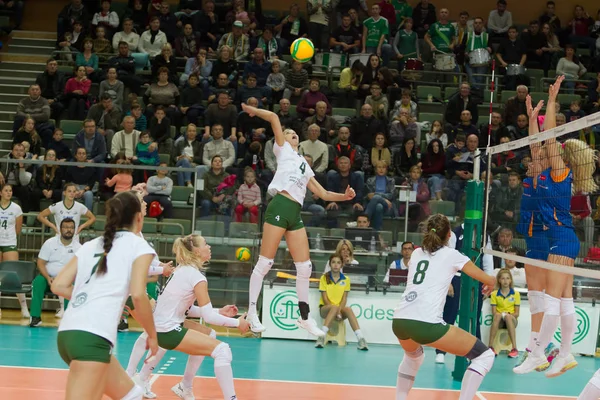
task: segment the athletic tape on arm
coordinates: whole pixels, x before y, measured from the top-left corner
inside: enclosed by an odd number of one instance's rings
[[[528,146],[532,144],[541,142],[550,138],[558,137],[566,132],[574,132],[600,123],[600,112],[597,112],[576,120],[543,132],[542,132],[513,141],[489,147],[485,150],[491,155],[513,150]]]

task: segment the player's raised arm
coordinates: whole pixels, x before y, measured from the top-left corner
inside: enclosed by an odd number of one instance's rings
[[[261,109],[250,106],[246,104],[242,103],[242,109],[246,112],[251,116],[256,116],[270,123],[272,129],[275,137],[275,141],[279,146],[283,146],[285,141],[283,132],[279,118],[276,114],[268,110]]]

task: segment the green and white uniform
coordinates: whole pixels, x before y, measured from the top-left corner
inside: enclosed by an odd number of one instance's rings
[[[56,227],[60,232],[60,224],[63,219],[70,218],[74,220],[75,224],[75,232],[76,234],[80,224],[81,217],[86,215],[88,211],[86,206],[76,201],[74,201],[73,205],[69,208],[65,205],[64,201],[60,201],[62,202],[55,203],[48,207],[52,215],[53,214]],[[74,240],[79,241],[79,235],[74,235]]]
[[[0,207],[0,252],[5,253],[3,252],[17,251],[16,219],[23,214],[21,207],[17,204],[10,202],[8,206],[5,208]]]
[[[284,142],[283,146],[279,146],[275,141],[273,148],[277,163],[277,169],[274,177],[268,188],[268,193],[274,197],[268,205],[265,216],[265,222],[291,231],[300,229],[304,227],[300,214],[301,209],[306,194],[308,182],[315,174],[302,155],[293,150],[291,146],[288,142]],[[296,201],[293,201],[286,197],[277,194],[284,191],[286,192]]]
[[[406,1],[392,0],[391,4],[394,6],[396,16],[396,20],[399,25],[405,18],[412,17],[413,8]]]
[[[186,314],[196,299],[194,289],[197,284],[207,281],[205,277],[196,267],[183,265],[177,268],[169,278],[158,297],[154,313],[154,320],[158,337],[158,342],[160,347],[171,350],[177,347],[183,339],[187,331],[182,325],[186,318]]]
[[[402,340],[411,339],[421,344],[431,343],[442,337],[450,329],[443,319],[443,311],[448,289],[455,274],[463,269],[464,265],[471,260],[453,248],[443,247],[432,254],[428,253],[421,248],[415,250],[410,258],[406,289],[402,299],[394,314],[394,333]]]
[[[97,276],[96,271],[104,252],[102,237],[87,242],[77,252],[77,271],[71,301],[64,315],[58,330],[58,342],[59,352],[64,361],[68,364],[73,360],[85,361],[110,362],[111,349],[116,341],[117,329],[124,304],[129,294],[132,267],[135,260],[141,256],[148,254],[157,255],[145,240],[128,231],[122,231],[116,233],[111,251],[107,254],[107,273]]]
[[[367,47],[378,47],[382,35],[385,35],[386,39],[389,34],[389,24],[387,18],[381,17],[377,20],[371,17],[363,21],[363,25],[367,28],[367,34],[365,43]],[[388,41],[384,39],[383,43],[386,43]]]
[[[440,51],[447,53],[452,51],[450,47],[456,35],[456,31],[454,27],[451,23],[443,24],[437,22],[432,24],[428,32],[431,38],[433,45]]]

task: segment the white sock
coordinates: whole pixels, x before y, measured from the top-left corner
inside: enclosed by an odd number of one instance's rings
[[[167,350],[159,347],[154,359],[150,362],[144,364],[141,371],[140,370],[139,376],[142,381],[147,381],[150,376],[152,372],[156,367],[165,355]]]
[[[329,329],[329,327],[325,326],[324,327],[323,325],[322,330],[326,335],[328,333]]]
[[[536,343],[539,336],[539,332],[533,332],[533,330],[530,334],[530,336],[528,344],[527,349],[529,352],[533,351],[535,344]]]
[[[578,400],[597,400],[600,396],[600,370],[598,370],[593,376],[587,384],[577,399]]]
[[[129,376],[133,377],[137,370],[137,367],[141,359],[146,352],[147,333],[144,331],[138,338],[134,344],[129,360],[128,365],[126,371]]]
[[[357,330],[354,332],[358,340],[362,339],[363,337],[362,333],[361,332],[359,328],[358,330]]]
[[[25,295],[24,293],[18,293],[16,295],[20,303],[21,309],[24,310],[28,310],[28,308]]]
[[[485,377],[477,372],[468,368],[464,375],[461,386],[461,390],[459,400],[472,400],[480,386],[484,378]]]
[[[58,298],[59,300],[60,308],[63,312],[65,310],[64,303],[64,299],[65,301],[64,297],[59,296]]]
[[[260,256],[253,270],[250,278],[249,291],[249,302],[248,315],[257,315],[257,301],[263,286],[263,281],[265,276],[269,271],[273,264],[273,260],[268,259],[262,256]]]
[[[232,355],[229,346],[225,343],[220,343],[215,349],[211,355],[214,359],[214,369],[215,375],[223,394],[224,399],[231,400],[237,399],[234,386],[232,369],[231,367]]]
[[[572,298],[561,298],[561,314],[560,318],[561,330],[561,343],[559,357],[567,357],[571,352],[572,343],[577,327],[576,317],[574,305]]]
[[[541,328],[535,348],[532,351],[533,355],[537,357],[543,357],[546,346],[550,343],[559,323],[560,317],[560,299],[551,296],[547,294],[545,296],[545,311],[542,323]]]
[[[193,388],[193,380],[205,357],[206,356],[189,356],[188,359],[182,381],[182,386],[186,388]]]

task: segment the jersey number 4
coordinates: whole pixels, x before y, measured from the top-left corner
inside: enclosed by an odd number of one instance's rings
[[[306,169],[306,164],[304,161],[299,167],[299,168],[304,176]]]
[[[4,229],[8,229],[7,228],[8,221],[6,220],[2,220],[0,224],[0,227]]]
[[[417,285],[422,284],[425,278],[425,275],[429,265],[429,261],[425,260],[423,260],[418,263],[416,268],[416,272],[413,279],[413,284]]]

